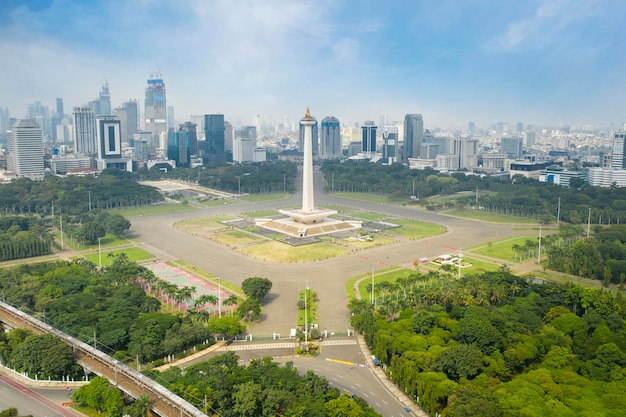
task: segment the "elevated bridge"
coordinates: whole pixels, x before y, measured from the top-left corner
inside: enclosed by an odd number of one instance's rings
[[[4,302],[0,302],[0,320],[10,326],[16,328],[23,328],[31,330],[35,334],[49,333],[58,337],[73,349],[75,361],[97,375],[107,378],[115,386],[134,398],[137,398],[148,395],[151,409],[159,415],[165,417],[207,417],[204,413],[190,403],[176,395],[151,379],[104,353],[36,319]]]

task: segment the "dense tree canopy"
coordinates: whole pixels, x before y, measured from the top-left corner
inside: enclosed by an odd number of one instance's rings
[[[257,277],[251,277],[244,280],[242,284],[242,290],[248,297],[253,298],[260,302],[270,291],[272,287],[272,283],[269,279],[265,278]]]
[[[490,416],[567,416],[590,415],[623,416],[626,408],[626,399],[618,394],[626,388],[626,300],[619,294],[570,284],[564,285],[527,281],[503,271],[462,277],[458,279],[446,274],[431,273],[427,275],[416,273],[387,290],[391,297],[381,298],[375,309],[367,302],[353,300],[349,305],[353,313],[352,324],[365,333],[365,337],[373,352],[387,367],[391,378],[429,413],[455,417]]]
[[[274,362],[271,358],[253,359],[245,367],[238,364],[238,358],[232,351],[203,362],[186,367],[183,373],[179,368],[172,368],[162,373],[151,371],[145,372],[150,376],[209,415],[219,415],[224,417],[255,416],[293,416],[322,417],[353,416],[374,417],[379,415],[362,400],[341,396],[338,390],[330,386],[327,380],[309,371],[300,377],[291,362],[282,366]]]

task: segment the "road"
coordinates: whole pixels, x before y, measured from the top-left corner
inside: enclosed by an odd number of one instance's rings
[[[35,389],[27,387],[4,375],[0,375],[0,410],[4,410],[10,407],[14,407],[18,409],[19,415],[31,415],[34,417],[75,417],[81,415],[68,408],[64,408],[60,404],[66,401],[70,401],[70,391],[55,389]]]
[[[181,259],[197,267],[238,285],[246,278],[255,276],[268,277],[273,283],[273,288],[265,303],[262,318],[249,329],[252,334],[268,335],[274,332],[286,336],[295,325],[297,293],[308,285],[318,293],[320,330],[344,331],[350,326],[344,283],[352,277],[394,265],[412,267],[412,261],[423,256],[433,257],[445,253],[453,253],[462,248],[522,233],[514,230],[510,225],[494,225],[440,215],[436,213],[400,206],[391,206],[337,198],[321,192],[321,177],[319,173],[315,175],[316,204],[330,204],[347,206],[403,218],[408,218],[445,225],[448,230],[445,234],[417,241],[402,239],[397,243],[356,252],[336,258],[306,263],[280,263],[261,261],[248,257],[218,243],[177,230],[173,224],[184,219],[222,215],[236,216],[240,213],[255,210],[276,209],[300,204],[299,194],[294,195],[291,200],[212,207],[192,212],[174,213],[155,216],[132,217],[131,235],[142,242],[139,246],[165,260]]]

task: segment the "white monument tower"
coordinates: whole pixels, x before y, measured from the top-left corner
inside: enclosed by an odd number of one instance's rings
[[[278,210],[289,218],[275,219],[257,219],[257,225],[266,228],[299,237],[321,235],[344,230],[356,229],[361,227],[361,221],[343,221],[327,218],[338,211],[319,208],[314,207],[313,163],[312,146],[312,127],[316,122],[307,107],[305,117],[300,121],[304,128],[303,170],[302,207],[297,209],[288,209]]]

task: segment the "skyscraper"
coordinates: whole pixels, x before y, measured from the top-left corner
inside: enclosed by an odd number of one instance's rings
[[[626,169],[626,162],[625,158],[626,150],[626,131],[616,131],[613,135],[613,148],[611,160],[611,168],[622,169]]]
[[[423,119],[421,114],[406,114],[404,122],[404,162],[408,162],[408,158],[419,158],[420,147],[423,141],[424,137]]]
[[[48,138],[52,137],[51,131],[51,127],[49,111],[48,106],[43,105],[39,100],[34,103],[28,105],[27,111],[27,115],[26,119],[32,119],[36,121],[39,125],[42,131],[44,138]]]
[[[225,144],[225,131],[224,114],[211,114],[204,116],[205,148],[205,156],[212,161],[226,161]]]
[[[97,151],[98,157],[96,161],[98,169],[103,170],[109,168],[115,168],[126,171],[132,172],[132,159],[122,157],[121,128],[121,122],[117,117],[109,115],[110,116],[101,116],[96,118],[96,131]]]
[[[332,116],[328,116],[321,121],[320,153],[320,155],[329,156],[342,156],[341,139],[341,128],[339,120]]]
[[[398,132],[398,127],[394,125],[389,125],[384,127],[383,132],[383,147],[382,149],[383,159],[385,163],[390,164],[396,162],[397,158]]]
[[[122,103],[121,107],[114,109],[113,114],[118,117],[121,123],[121,137],[123,142],[128,142],[139,129],[138,106],[137,101],[133,99],[129,100],[129,101]]]
[[[179,167],[190,168],[190,159],[191,155],[190,150],[190,132],[181,130],[175,131],[170,130],[168,133],[167,146],[167,158],[176,162],[176,166]]]
[[[319,133],[317,120],[315,118],[311,118],[314,122],[311,128],[312,140],[312,151],[313,155],[317,155],[319,152]],[[299,149],[302,153],[304,149],[304,139],[305,127],[300,120],[299,125]]]
[[[521,137],[501,137],[501,152],[506,153],[509,158],[521,158],[522,154],[523,145]]]
[[[158,141],[159,137],[162,132],[167,132],[167,117],[166,94],[165,84],[161,78],[151,78],[147,80],[148,85],[145,91],[145,130],[151,132],[154,138]]]
[[[373,121],[365,121],[363,126],[361,127],[362,133],[362,139],[361,141],[362,145],[362,152],[371,154],[376,152],[376,137],[377,127]]]
[[[44,176],[43,141],[43,135],[42,130],[36,120],[30,119],[22,119],[16,121],[12,128],[7,145],[8,154],[7,163],[7,168],[12,171],[19,177],[25,177],[34,180],[42,180]]]
[[[233,127],[231,123],[225,120],[224,125],[224,135],[225,139],[224,146],[226,152],[232,152],[233,150],[233,146],[234,132]]]
[[[102,86],[102,90],[99,94],[99,101],[100,105],[99,112],[95,115],[111,115],[111,105],[109,88],[108,81],[105,80],[105,84]]]
[[[119,119],[113,116],[101,116],[96,119],[96,124],[97,128],[96,132],[97,140],[97,149],[98,159],[104,159],[121,158],[122,154],[121,145],[121,123]]]
[[[174,106],[167,106],[167,125],[168,129],[175,128],[175,117]]]
[[[95,154],[97,152],[96,143],[96,134],[95,115],[90,107],[74,107],[73,111],[74,129],[74,136],[75,152],[78,153],[89,155]]]
[[[190,156],[198,156],[198,146],[197,133],[196,124],[189,122],[184,123],[179,125],[179,132],[188,132],[188,139]]]
[[[10,118],[10,113],[8,107],[4,108],[0,107],[0,143],[6,143],[8,136],[8,132],[11,128],[9,120]]]

